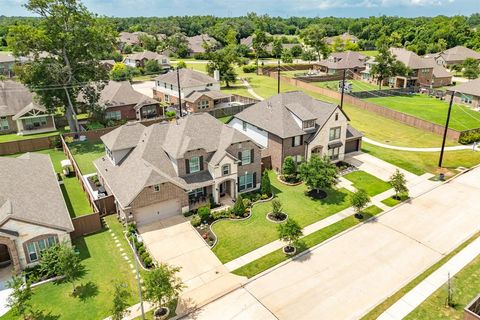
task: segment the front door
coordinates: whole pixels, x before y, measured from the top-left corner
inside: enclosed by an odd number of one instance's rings
[[[227,187],[226,184],[227,182],[225,181],[221,183],[220,186],[220,197],[221,197],[225,196]]]

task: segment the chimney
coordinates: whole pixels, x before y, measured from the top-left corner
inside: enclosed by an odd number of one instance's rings
[[[216,81],[220,81],[220,74],[219,70],[214,70],[214,78]]]

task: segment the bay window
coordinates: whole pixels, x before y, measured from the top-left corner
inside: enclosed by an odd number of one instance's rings
[[[39,260],[42,252],[51,247],[55,246],[58,242],[57,235],[49,235],[42,237],[33,239],[26,243],[25,246],[27,258],[27,261],[31,262],[35,262]]]

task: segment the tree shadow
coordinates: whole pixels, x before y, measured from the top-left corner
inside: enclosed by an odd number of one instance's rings
[[[60,184],[61,191],[63,195],[67,208],[71,218],[74,218],[75,216],[75,212],[73,208],[73,206],[67,191],[65,186],[64,184]]]
[[[297,252],[295,256],[293,257],[292,257],[295,261],[302,262],[302,263],[307,261],[311,259],[311,252],[310,248],[308,248],[307,244],[301,239],[299,240],[298,240],[295,246],[296,246]]]
[[[273,193],[274,194],[276,195],[282,193],[282,192],[279,188],[275,187],[272,183],[271,188],[271,189]]]
[[[97,296],[99,292],[98,287],[97,285],[90,281],[85,284],[82,284],[76,287],[73,296],[80,299],[83,302],[90,298]]]
[[[43,310],[32,310],[30,315],[30,319],[39,320],[55,320],[60,319],[60,317],[59,315],[55,315],[50,312],[48,312],[48,313]]]

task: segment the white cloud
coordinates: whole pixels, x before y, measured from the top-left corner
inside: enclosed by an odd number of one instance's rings
[[[315,1],[307,0],[302,1],[296,1],[295,3],[298,8],[305,9],[311,9],[313,8],[323,10],[335,8],[363,8],[386,7],[413,6],[411,7],[420,6],[440,6],[452,3],[457,0],[319,0]]]

